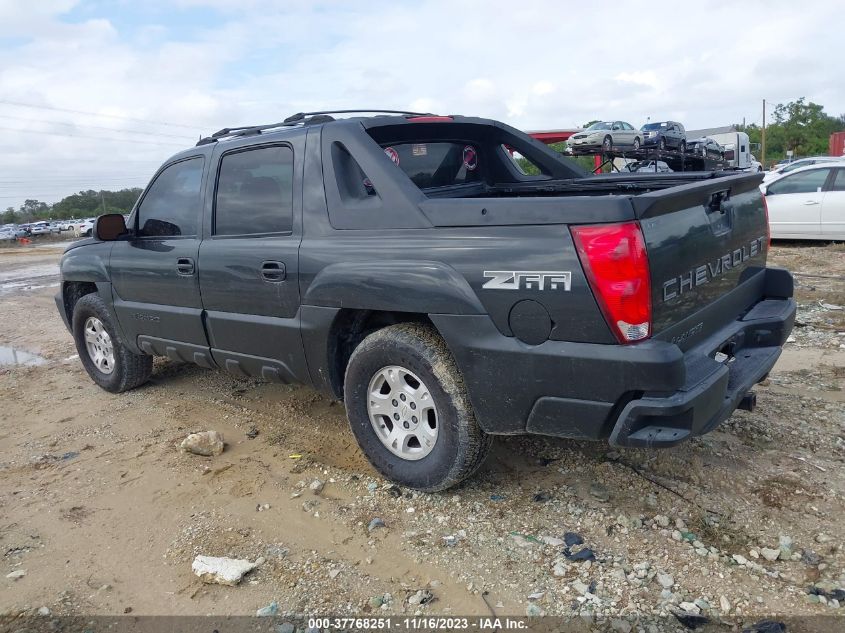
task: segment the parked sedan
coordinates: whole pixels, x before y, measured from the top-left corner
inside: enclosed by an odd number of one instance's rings
[[[677,122],[671,121],[648,123],[642,126],[643,142],[644,147],[655,146],[662,150],[669,149],[676,149],[682,152],[686,151],[686,133],[683,125]]]
[[[568,141],[568,150],[571,152],[583,150],[600,149],[604,152],[609,152],[615,149],[629,148],[637,151],[641,147],[643,140],[642,133],[625,121],[599,121],[570,137]]]
[[[630,172],[645,173],[651,172],[654,173],[669,173],[673,171],[666,162],[662,161],[645,160],[643,161],[635,161],[625,166],[625,170]]]
[[[50,235],[53,231],[53,230],[49,222],[43,221],[38,222],[34,223],[30,226],[30,232],[32,236],[41,235]]]
[[[787,163],[779,164],[779,166],[765,174],[763,182],[769,182],[777,179],[781,176],[801,168],[820,163],[829,162],[840,162],[845,161],[845,157],[817,156],[797,159]]]
[[[836,240],[845,239],[845,163],[827,162],[800,168],[760,187],[766,198],[772,238]]]
[[[90,218],[88,219],[82,220],[76,223],[74,228],[77,235],[89,237],[92,235],[93,227],[96,218]]]
[[[716,141],[709,137],[702,137],[687,141],[687,151],[691,153],[700,155],[706,158],[718,159],[720,160],[724,158],[724,148]]]
[[[0,231],[5,232],[11,233],[15,238],[19,238],[26,237],[30,235],[29,231],[21,226],[18,226],[14,224],[10,224],[0,227]]]

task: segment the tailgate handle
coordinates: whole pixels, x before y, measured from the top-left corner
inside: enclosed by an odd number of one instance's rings
[[[730,199],[730,189],[725,190],[714,192],[711,196],[707,205],[707,212],[712,213],[717,211],[723,214],[732,207],[728,203]]]

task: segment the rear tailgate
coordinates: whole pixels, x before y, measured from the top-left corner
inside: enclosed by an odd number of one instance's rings
[[[765,204],[758,187],[763,177],[757,174],[742,174],[682,185],[633,197],[631,203],[640,222],[647,250],[652,286],[653,336],[673,341],[684,348],[705,337],[761,297],[768,244],[768,231]]]

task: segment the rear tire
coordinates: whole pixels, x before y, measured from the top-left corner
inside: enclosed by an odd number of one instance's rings
[[[666,142],[665,137],[661,137],[658,146],[660,151],[665,151],[666,149]]]
[[[683,154],[686,153],[686,142],[682,140],[679,147],[679,151]]]
[[[456,485],[473,474],[482,463],[493,439],[482,431],[475,418],[462,377],[444,341],[432,327],[420,324],[407,323],[387,327],[367,336],[354,351],[348,364],[344,383],[345,405],[351,429],[364,453],[375,469],[387,478],[403,486],[428,492],[440,491]],[[414,412],[428,411],[428,416],[417,418]]]
[[[152,374],[153,358],[147,355],[139,355],[131,352],[119,336],[112,314],[105,302],[97,294],[86,294],[78,300],[73,310],[72,330],[79,356],[85,369],[94,382],[107,391],[114,393],[120,393],[134,388],[146,382]]]
[[[640,139],[635,137],[633,145],[633,149],[634,151],[638,151],[641,146]]]

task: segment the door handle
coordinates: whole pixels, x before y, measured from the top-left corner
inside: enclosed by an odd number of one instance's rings
[[[190,258],[177,258],[177,271],[179,275],[188,276],[193,275],[195,271],[195,267],[194,260]]]
[[[806,206],[814,205],[818,205],[819,203],[818,201],[812,200],[808,200],[803,203]]]
[[[274,283],[284,281],[286,278],[286,268],[284,262],[274,261],[263,261],[261,268],[261,276],[266,281]]]

